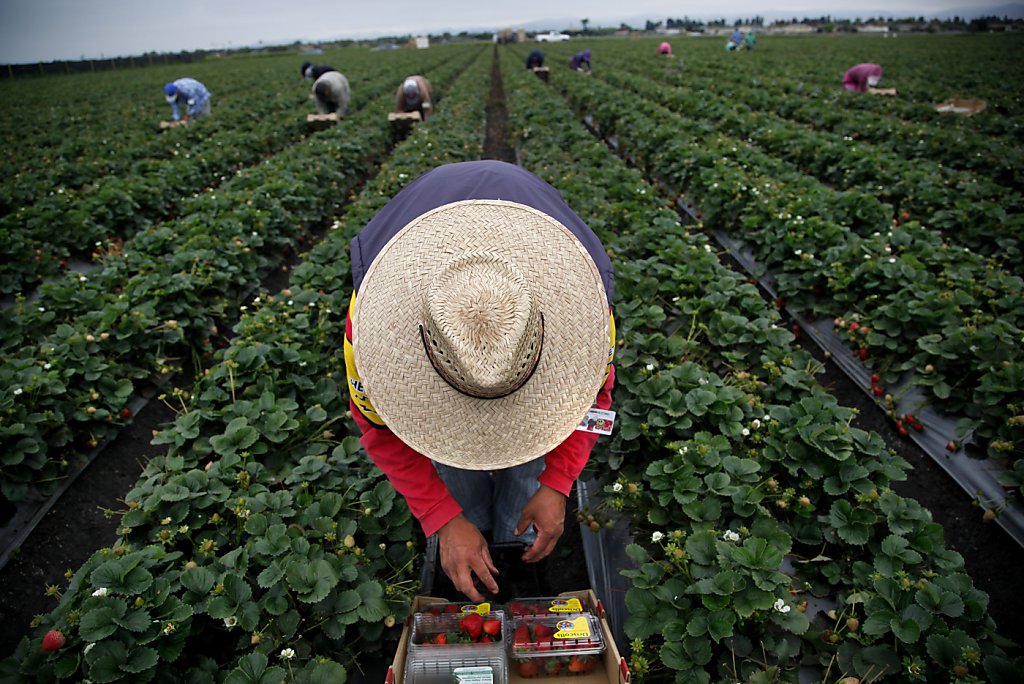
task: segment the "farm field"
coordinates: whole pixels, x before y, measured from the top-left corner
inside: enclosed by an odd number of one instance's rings
[[[108,511],[108,531],[77,541],[82,558],[39,558],[65,541],[32,534],[7,563],[24,575],[6,585],[49,597],[46,604],[7,594],[0,606],[42,605],[6,628],[0,681],[362,681],[390,658],[420,576],[425,543],[404,502],[363,454],[347,406],[340,342],[351,284],[347,241],[405,184],[437,165],[501,154],[549,181],[602,239],[616,268],[616,433],[595,450],[588,473],[603,496],[590,515],[628,524],[634,541],[620,558],[628,580],[625,654],[635,682],[1019,681],[1022,602],[1015,588],[1024,469],[1024,290],[1020,36],[762,38],[752,53],[726,54],[719,39],[676,39],[673,59],[655,55],[656,40],[581,40],[544,46],[552,76],[547,84],[522,68],[529,45],[470,44],[376,53],[352,48],[323,55],[353,82],[353,103],[341,125],[316,134],[305,129],[309,85],[297,77],[298,55],[211,59],[189,67],[214,93],[214,116],[186,128],[156,133],[167,107],[154,91],[181,67],[0,81],[4,177],[0,190],[0,290],[7,296],[0,347],[0,489],[8,515],[54,496],[54,511],[77,499]],[[154,426],[153,441],[124,456],[141,464],[130,485],[103,502],[64,478],[83,469],[85,483],[143,416],[134,409],[144,397],[174,420]],[[435,85],[436,114],[400,142],[384,124],[398,81],[421,72]],[[838,86],[845,67],[868,60],[882,62],[893,99],[846,93]],[[989,108],[973,118],[937,114],[931,105],[953,96],[985,98]],[[802,323],[824,320],[841,352],[820,348]],[[572,73],[565,64],[584,44],[594,51],[594,74]],[[56,628],[68,639],[57,653],[41,650],[42,635]],[[53,94],[72,86],[86,96],[65,107]],[[982,494],[964,484],[975,472],[994,488]]]

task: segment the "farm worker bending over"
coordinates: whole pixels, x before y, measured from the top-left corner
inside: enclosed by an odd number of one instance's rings
[[[331,71],[337,71],[333,67],[326,65],[314,65],[310,62],[306,61],[300,67],[300,73],[303,78],[314,81],[324,74]]]
[[[203,84],[193,78],[182,78],[166,84],[164,88],[165,98],[171,106],[173,120],[187,122],[191,119],[196,119],[209,115],[211,110],[210,93]],[[185,114],[181,114],[180,105],[185,105]]]
[[[570,61],[570,68],[582,72],[591,72],[591,51],[588,49],[581,52],[578,52],[573,55]]]
[[[430,85],[428,80],[422,76],[415,75],[406,78],[398,88],[395,111],[401,113],[408,113],[419,111],[423,120],[426,120],[432,109],[432,101]]]
[[[662,42],[658,47],[658,54],[672,56],[672,50],[671,45],[667,42]]]
[[[526,61],[526,69],[530,69],[539,68],[544,66],[544,55],[542,51],[535,48],[529,54]]]
[[[344,346],[352,415],[360,428],[365,451],[405,499],[427,535],[438,534],[441,564],[457,589],[476,602],[484,600],[473,579],[497,594],[496,572],[483,531],[497,543],[519,540],[529,544],[522,560],[535,563],[549,555],[562,535],[566,500],[596,441],[598,434],[585,428],[592,408],[609,409],[614,381],[614,321],[610,313],[614,272],[598,236],[564,203],[558,191],[530,172],[505,162],[489,160],[448,164],[429,171],[398,192],[350,243],[354,292],[349,307]]]
[[[748,30],[744,37],[744,45],[746,49],[751,50],[753,49],[756,43],[756,36],[752,30]]]
[[[346,114],[350,99],[350,90],[349,83],[344,75],[333,69],[323,73],[315,80],[312,90],[317,110],[320,114],[336,113],[340,118]]]
[[[853,92],[867,92],[880,82],[882,75],[882,69],[880,65],[872,63],[862,63],[852,67],[845,72],[843,79],[843,87],[847,90]]]
[[[725,48],[730,51],[736,50],[741,46],[743,39],[743,35],[737,27],[730,36]]]

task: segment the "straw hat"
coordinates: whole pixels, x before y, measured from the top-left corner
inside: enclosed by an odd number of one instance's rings
[[[359,288],[352,319],[355,360],[365,391],[381,419],[404,443],[439,463],[467,469],[486,470],[511,467],[539,457],[565,440],[586,414],[603,383],[608,362],[610,337],[608,301],[598,268],[584,246],[565,226],[546,214],[523,204],[499,200],[467,200],[441,206],[418,217],[400,230],[376,256]]]

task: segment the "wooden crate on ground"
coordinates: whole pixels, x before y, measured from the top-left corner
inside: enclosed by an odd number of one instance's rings
[[[398,139],[403,139],[407,136],[414,126],[422,120],[421,115],[419,111],[406,113],[400,112],[390,112],[388,115],[388,121],[392,134]]]
[[[327,114],[311,114],[307,115],[307,124],[313,129],[318,131],[327,129],[337,124],[341,120],[337,113],[329,113]]]

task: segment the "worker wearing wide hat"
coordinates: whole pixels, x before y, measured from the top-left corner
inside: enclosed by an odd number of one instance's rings
[[[207,88],[200,82],[191,78],[181,78],[168,83],[164,87],[165,98],[171,106],[173,120],[187,122],[192,119],[198,119],[209,115],[211,110],[211,95]],[[184,106],[184,115],[180,110]]]
[[[408,113],[419,111],[422,119],[426,120],[432,110],[432,97],[430,83],[424,76],[414,75],[406,78],[399,87],[396,96],[396,104],[395,111],[399,113]]]
[[[562,533],[566,498],[588,459],[598,434],[587,430],[587,416],[610,407],[613,377],[614,321],[610,314],[613,278],[611,264],[598,238],[547,183],[521,167],[496,161],[476,161],[441,166],[415,180],[393,198],[350,243],[354,291],[346,327],[345,354],[352,413],[361,430],[363,447],[406,501],[427,535],[438,533],[442,566],[457,589],[475,601],[483,600],[473,576],[494,594],[498,589],[484,531],[496,542],[520,540],[530,544],[522,559],[531,563],[549,555]]]

